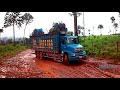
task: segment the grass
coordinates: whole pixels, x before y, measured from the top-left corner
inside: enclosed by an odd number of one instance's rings
[[[88,55],[94,55],[96,57],[108,58],[113,59],[119,59],[120,61],[120,35],[106,35],[102,36],[89,36],[85,37],[85,41],[83,36],[82,38],[81,36],[80,41],[80,43],[85,47],[85,51],[86,51]],[[118,50],[117,47],[117,41],[118,43]]]
[[[13,56],[20,52],[25,50],[29,48],[29,47],[25,45],[25,46],[22,44],[16,44],[16,46],[11,45],[13,44],[9,44],[7,45],[0,45],[0,60],[4,58],[9,56]]]

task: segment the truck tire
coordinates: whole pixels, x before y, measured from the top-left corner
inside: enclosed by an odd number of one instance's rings
[[[37,57],[37,51],[35,51],[36,59]]]
[[[36,58],[38,58],[39,60],[40,56],[40,52],[38,51],[36,51]]]
[[[39,52],[40,57],[39,58],[39,59],[43,59],[43,53],[41,52]]]
[[[66,52],[63,57],[63,63],[67,65],[69,64],[69,61],[68,58],[69,60],[68,55]]]
[[[38,59],[40,59],[40,51],[38,51]]]

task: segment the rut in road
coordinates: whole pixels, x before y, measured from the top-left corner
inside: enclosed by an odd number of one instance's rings
[[[54,75],[57,79],[57,77],[60,78],[107,78],[105,77],[109,78],[111,77],[111,76],[105,73],[97,67],[86,63],[82,64],[72,65],[67,66],[62,63],[59,63],[48,60],[35,60],[36,65],[42,70],[44,70],[51,73],[52,74],[56,74]],[[46,68],[47,66],[47,70]]]
[[[54,62],[54,61],[50,59],[42,60],[36,59],[34,54],[33,54],[31,49],[24,51],[14,57],[4,60],[3,59],[0,63],[0,78],[120,78],[120,64],[115,70],[114,68],[115,72],[112,72],[112,68],[110,73],[108,70],[104,70],[99,68],[99,67],[97,66],[102,65],[103,62],[102,61],[95,63],[97,62],[93,60],[91,63],[89,60],[85,60],[87,61],[85,63],[75,64],[66,65],[62,63]],[[106,63],[105,65],[107,65]]]

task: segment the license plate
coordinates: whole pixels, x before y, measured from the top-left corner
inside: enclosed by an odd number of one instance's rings
[[[82,58],[82,56],[79,56],[79,58]]]

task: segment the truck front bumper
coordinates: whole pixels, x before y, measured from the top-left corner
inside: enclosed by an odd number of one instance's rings
[[[80,54],[80,53],[75,54],[75,56],[69,56],[69,61],[75,61],[82,60],[86,60],[86,52],[85,51]]]
[[[75,61],[82,60],[86,60],[86,56],[81,56],[77,57],[71,57],[70,56],[69,61]]]

